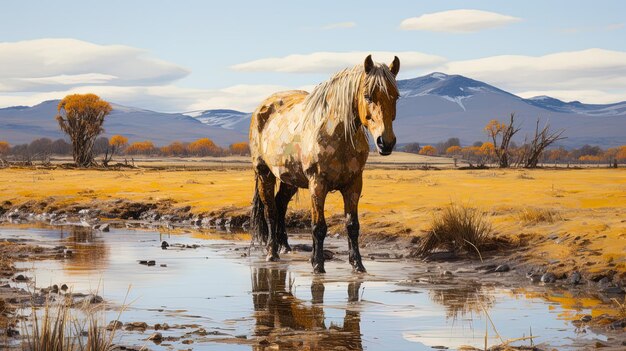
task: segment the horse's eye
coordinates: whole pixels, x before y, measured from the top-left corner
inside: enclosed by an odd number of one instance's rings
[[[371,96],[369,95],[365,95],[364,97],[366,101],[366,102],[371,103],[372,101]]]

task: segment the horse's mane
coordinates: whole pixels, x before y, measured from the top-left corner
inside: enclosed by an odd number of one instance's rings
[[[343,123],[346,137],[352,139],[356,131],[354,103],[361,81],[362,77],[365,77],[365,94],[373,94],[374,90],[378,89],[389,96],[388,84],[398,93],[397,83],[395,77],[387,66],[383,64],[376,64],[368,74],[364,74],[364,67],[362,64],[342,70],[326,81],[317,85],[314,89],[306,98],[304,102],[304,119],[305,123],[310,122],[318,127],[325,118],[332,117]]]

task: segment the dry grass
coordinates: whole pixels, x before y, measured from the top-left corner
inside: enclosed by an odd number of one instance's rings
[[[100,325],[99,317],[100,313],[86,306],[83,310],[86,314],[85,319],[78,319],[72,313],[72,303],[71,298],[66,298],[55,306],[51,306],[50,300],[44,308],[43,316],[39,317],[36,308],[32,306],[32,327],[22,325],[26,336],[23,345],[25,349],[33,351],[109,351],[114,349],[113,340],[116,330],[108,331]]]
[[[528,224],[549,223],[553,223],[558,220],[561,220],[561,216],[555,211],[547,209],[531,208],[524,208],[519,215],[520,220]]]
[[[431,229],[422,242],[418,250],[418,255],[425,255],[437,249],[443,249],[471,254],[480,256],[480,252],[491,237],[492,231],[491,223],[487,220],[484,213],[474,208],[465,205],[451,204],[443,209],[438,217],[434,218]]]
[[[616,298],[612,298],[612,300],[617,306],[617,314],[619,317],[620,318],[626,318],[626,297],[625,295],[623,303],[620,303]]]

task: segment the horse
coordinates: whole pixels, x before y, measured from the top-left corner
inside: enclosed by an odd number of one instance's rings
[[[314,88],[310,94],[305,91],[297,90],[275,93],[262,102],[252,115],[249,135],[252,163],[255,174],[255,185],[250,224],[253,240],[267,246],[267,261],[279,261],[279,251],[290,252],[285,225],[285,216],[288,204],[299,188],[308,188],[311,196],[311,215],[313,246],[311,261],[315,273],[325,273],[324,265],[323,244],[328,231],[324,216],[324,204],[328,192],[339,190],[343,197],[349,248],[349,261],[355,271],[365,272],[358,245],[359,230],[358,205],[363,185],[363,172],[369,153],[368,131],[373,136],[377,150],[383,156],[391,154],[396,143],[393,127],[399,95],[396,78],[401,65],[397,56],[390,65],[375,63],[369,54],[362,64],[342,70]],[[280,184],[275,194],[277,180]]]

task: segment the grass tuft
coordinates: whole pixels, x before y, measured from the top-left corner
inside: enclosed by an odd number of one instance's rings
[[[480,256],[480,252],[486,245],[491,237],[492,231],[491,223],[487,220],[484,213],[474,208],[462,205],[452,204],[443,209],[438,217],[434,217],[431,228],[417,251],[417,255],[425,255],[437,249],[444,249],[457,252],[464,252],[473,255]]]
[[[82,307],[86,317],[79,319],[73,316],[71,312],[73,304],[71,297],[67,297],[53,306],[51,301],[47,302],[40,318],[34,303],[32,307],[32,325],[28,326],[24,323],[23,330],[25,330],[25,341],[23,341],[23,348],[32,351],[110,351],[114,349],[113,341],[115,330],[108,331],[100,324],[98,311],[85,306]]]
[[[528,208],[524,208],[521,212],[519,216],[522,221],[529,224],[548,223],[553,223],[556,221],[561,219],[560,215],[556,212],[548,209]]]

